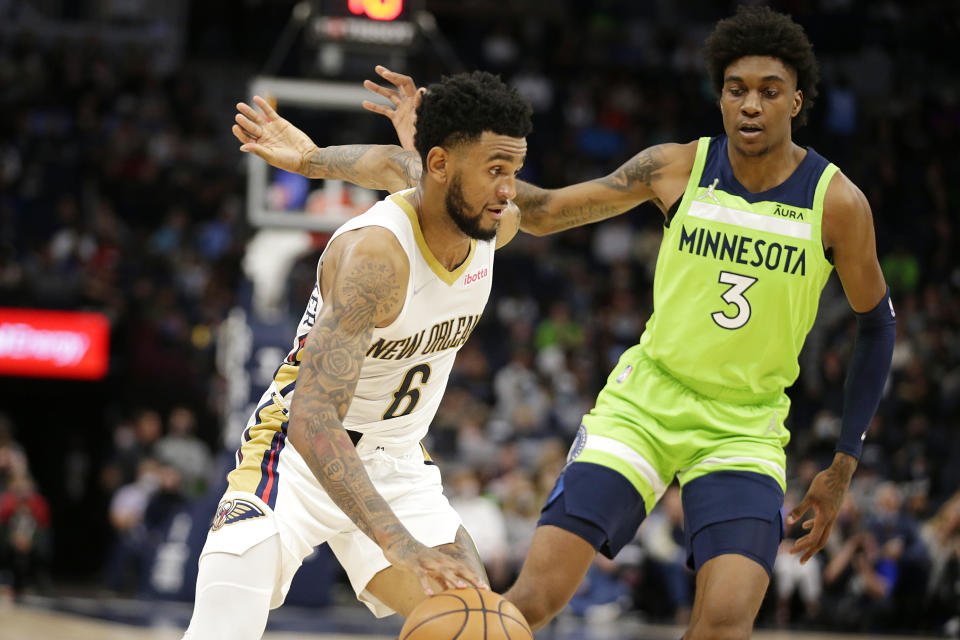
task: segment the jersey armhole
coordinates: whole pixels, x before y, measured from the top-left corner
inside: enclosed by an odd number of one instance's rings
[[[697,195],[697,190],[705,164],[711,141],[710,137],[699,137],[694,164],[691,171],[686,188],[682,196],[668,211],[666,227],[668,227],[674,218],[681,210],[686,211],[690,203]]]
[[[819,213],[819,221],[817,227],[819,238],[817,245],[820,249],[822,257],[833,267],[833,250],[824,246],[822,231],[823,218],[825,213],[824,208],[825,194],[832,180],[839,171],[838,167],[830,162],[824,169],[820,176],[815,190],[813,202],[813,210]]]

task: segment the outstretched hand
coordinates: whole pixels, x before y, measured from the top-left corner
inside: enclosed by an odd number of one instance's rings
[[[803,522],[801,527],[809,532],[797,540],[789,553],[794,554],[803,553],[800,562],[804,564],[825,546],[837,517],[856,465],[856,459],[845,454],[838,453],[830,467],[819,473],[815,476],[804,498],[788,515],[786,521],[787,526],[791,526],[801,519],[812,508],[815,517]]]
[[[414,140],[416,117],[416,110],[426,89],[416,87],[412,77],[392,71],[381,65],[376,65],[375,72],[393,85],[395,89],[385,88],[369,80],[364,80],[364,87],[371,91],[388,99],[392,104],[394,108],[369,101],[363,101],[362,106],[366,109],[385,116],[391,120],[396,131],[402,147],[406,150],[415,151]]]
[[[308,136],[279,115],[263,97],[254,96],[253,101],[259,107],[259,111],[247,104],[242,102],[236,105],[238,112],[235,117],[236,124],[232,126],[232,132],[242,144],[239,150],[257,155],[273,166],[288,171],[305,175],[310,157],[318,148]]]
[[[475,587],[489,590],[489,586],[484,579],[466,565],[449,555],[438,550],[424,545],[412,539],[398,543],[384,549],[387,558],[393,566],[410,571],[416,575],[426,595],[435,595],[434,585],[439,585],[441,590]]]

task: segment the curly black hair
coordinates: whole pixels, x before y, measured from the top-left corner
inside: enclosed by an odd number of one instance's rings
[[[498,76],[483,71],[475,71],[442,78],[441,82],[429,85],[417,110],[417,123],[414,143],[426,168],[427,153],[435,146],[449,147],[478,139],[484,131],[519,138],[526,137],[532,129],[531,116],[533,107],[516,90],[505,85]]]
[[[704,55],[713,86],[719,96],[722,90],[726,67],[744,56],[771,56],[779,59],[797,74],[797,88],[803,93],[803,104],[793,123],[797,127],[802,126],[817,94],[817,84],[819,80],[819,68],[812,46],[802,26],[793,21],[789,15],[778,13],[765,6],[749,6],[741,5],[734,16],[719,21],[705,43]]]

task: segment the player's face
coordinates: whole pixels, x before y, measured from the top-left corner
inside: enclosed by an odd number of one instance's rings
[[[802,93],[796,87],[796,74],[778,58],[767,56],[746,56],[735,61],[726,68],[720,102],[725,131],[735,150],[743,155],[752,156],[762,155],[791,139],[791,120],[799,112],[802,101]]]
[[[478,141],[465,144],[453,154],[452,174],[445,197],[447,212],[462,232],[472,238],[489,241],[496,236],[503,213],[511,199],[516,196],[516,177],[522,167],[527,147],[525,139],[484,132]]]

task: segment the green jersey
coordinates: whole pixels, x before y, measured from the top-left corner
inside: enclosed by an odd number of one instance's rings
[[[799,373],[798,356],[816,315],[820,294],[833,267],[824,254],[821,231],[824,194],[838,168],[811,149],[791,176],[779,186],[757,194],[747,191],[734,176],[727,153],[727,136],[699,139],[694,166],[680,204],[665,228],[654,280],[654,312],[640,341],[641,350],[662,368],[690,388],[712,398],[743,402],[775,397],[795,381]]]

